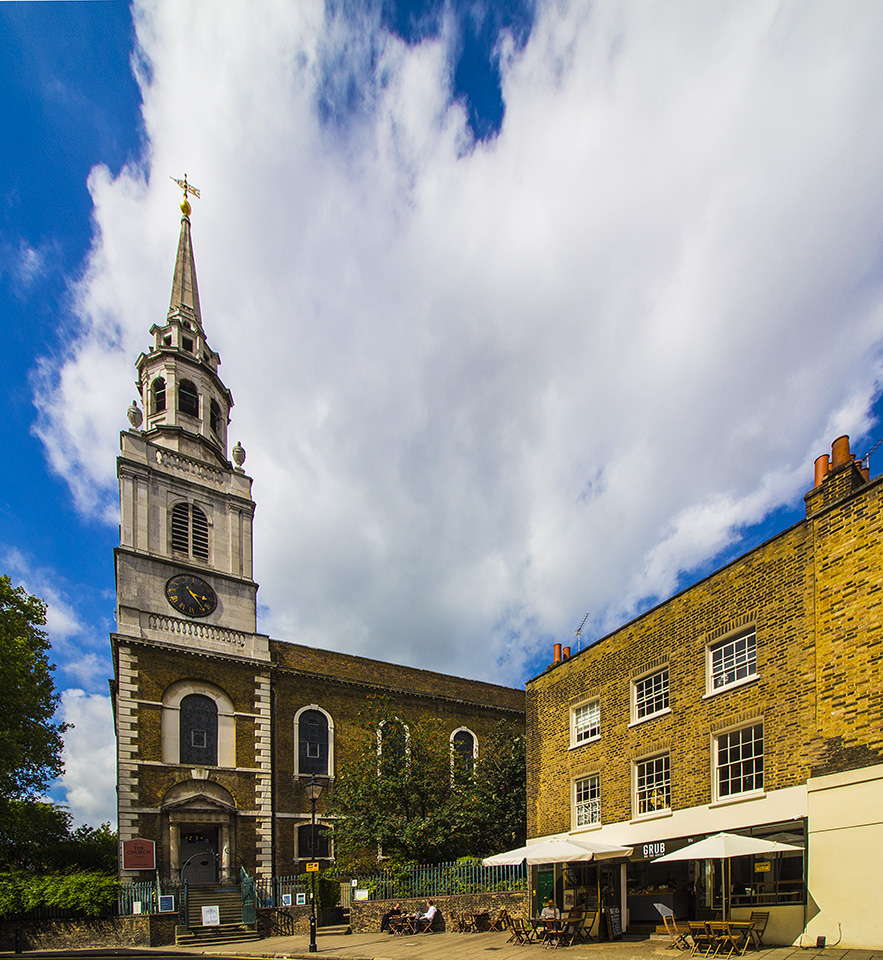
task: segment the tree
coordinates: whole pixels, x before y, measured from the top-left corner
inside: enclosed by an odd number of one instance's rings
[[[376,865],[378,846],[391,862],[444,863],[465,856],[482,856],[505,848],[498,844],[524,836],[525,810],[525,776],[523,739],[511,725],[501,723],[485,741],[474,771],[453,767],[448,733],[439,719],[410,719],[397,715],[389,704],[381,700],[365,713],[358,757],[342,766],[329,802],[333,812],[342,817],[334,831],[336,863],[343,869],[364,869],[370,860]]]
[[[0,643],[4,652],[0,662],[0,682],[3,692],[0,702],[0,804],[42,793],[53,779],[62,773],[62,737],[67,725],[52,722],[59,701],[52,675],[54,667],[48,660],[49,642],[41,627],[46,624],[46,606],[43,601],[26,593],[21,587],[13,588],[8,575],[0,578]]]

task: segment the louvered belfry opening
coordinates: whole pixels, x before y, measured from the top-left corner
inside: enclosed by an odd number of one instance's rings
[[[208,561],[209,553],[209,544],[208,523],[205,513],[197,506],[181,502],[173,506],[171,518],[171,543],[173,552],[181,553],[201,560]]]

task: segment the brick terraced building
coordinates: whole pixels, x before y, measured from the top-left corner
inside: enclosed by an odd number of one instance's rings
[[[712,917],[721,909],[722,873],[720,861],[654,863],[656,858],[716,832],[727,831],[793,843],[806,852],[734,859],[729,891],[734,917],[770,911],[767,942],[815,944],[817,936],[852,947],[883,946],[879,904],[883,818],[883,476],[870,481],[868,470],[851,455],[847,436],[815,463],[815,485],[806,496],[806,518],[573,656],[556,646],[555,662],[527,685],[528,837],[568,836],[632,846],[631,858],[595,869],[551,867],[538,875],[540,895],[557,888],[562,899],[593,899],[599,881],[606,904],[620,909],[624,924],[659,923],[655,902],[665,904],[680,918]]]
[[[208,345],[202,321],[190,233],[189,206],[185,198],[170,307],[165,323],[151,328],[152,348],[136,360],[142,411],[135,402],[129,409],[130,430],[122,431],[118,469],[121,508],[120,545],[116,550],[117,628],[111,637],[115,676],[112,682],[117,736],[119,840],[146,839],[155,842],[159,876],[196,882],[238,881],[240,865],[256,876],[301,874],[310,855],[310,806],[302,786],[315,774],[325,787],[317,809],[322,830],[318,860],[333,858],[333,821],[325,813],[336,775],[354,751],[360,713],[371,698],[386,698],[403,716],[440,718],[450,734],[452,749],[480,758],[483,739],[501,718],[524,728],[524,691],[274,640],[257,632],[255,581],[252,568],[252,529],[255,505],[243,466],[246,451],[237,443],[227,459],[227,430],[233,398],[218,374],[220,358]],[[123,878],[152,879],[153,872],[122,870]]]

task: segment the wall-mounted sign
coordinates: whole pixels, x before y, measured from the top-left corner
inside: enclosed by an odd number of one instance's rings
[[[306,893],[296,893],[296,905],[306,905]]]
[[[292,896],[289,892],[289,894],[282,894],[282,905],[285,907],[290,907],[292,904]]]
[[[123,870],[155,870],[155,841],[139,838],[122,842],[122,850]]]
[[[168,895],[159,896],[159,912],[175,912],[175,900],[174,896]]]
[[[754,863],[754,872],[761,873],[770,872],[771,868],[771,863],[768,861],[759,861]]]
[[[369,892],[367,889],[355,889],[353,892],[353,899],[357,901],[367,901]]]

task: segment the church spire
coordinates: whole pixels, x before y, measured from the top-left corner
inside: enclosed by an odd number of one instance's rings
[[[181,205],[182,217],[168,316],[192,320],[202,327],[195,263],[190,230],[190,218],[191,207],[187,197],[188,193],[199,199],[199,191],[187,182],[186,173],[183,181],[172,178],[185,191]]]

